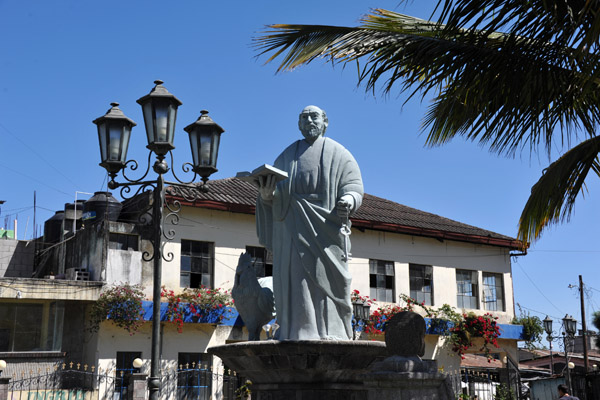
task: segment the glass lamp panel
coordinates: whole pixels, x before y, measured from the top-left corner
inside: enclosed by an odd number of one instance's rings
[[[154,132],[153,117],[152,106],[151,102],[146,102],[142,107],[147,136],[148,144],[154,142]]]
[[[123,131],[122,126],[117,125],[112,123],[109,127],[108,155],[108,160],[113,161],[121,161],[121,142]]]
[[[544,328],[547,334],[551,334],[552,332],[552,328],[553,320],[546,316],[547,317],[543,320]]]
[[[119,161],[126,162],[128,147],[130,139],[131,130],[131,126],[125,125],[123,128],[122,149],[121,156],[121,160]]]
[[[189,135],[191,152],[192,152],[192,157],[193,165],[199,165],[199,149],[198,136],[196,131],[192,131]]]
[[[210,165],[211,157],[211,135],[204,132],[200,134],[200,147],[199,151],[200,159],[199,165],[205,166]]]
[[[174,103],[170,103],[168,107],[168,133],[167,140],[170,144],[174,142],[174,135],[175,127],[177,112],[177,107]]]
[[[575,334],[577,321],[575,320],[572,317],[567,320],[567,333],[571,335]]]
[[[103,123],[98,125],[98,132],[101,155],[101,158],[102,162],[106,161],[107,159],[107,140],[106,125],[107,124]]]
[[[212,152],[211,165],[216,168],[218,155],[218,150],[220,142],[220,134],[215,133],[212,138],[212,147],[213,151]]]
[[[169,109],[167,104],[160,102],[156,102],[154,109],[155,117],[155,128],[154,141],[159,142],[167,142],[168,136],[168,114]]]

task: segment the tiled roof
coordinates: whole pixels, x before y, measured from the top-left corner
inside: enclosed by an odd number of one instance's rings
[[[486,244],[516,249],[520,248],[520,242],[513,238],[409,207],[369,194],[365,194],[362,205],[352,217],[354,227],[409,234],[413,235]],[[179,199],[183,205],[207,208],[251,214],[255,214],[255,202],[259,191],[251,184],[235,178],[228,178],[219,180],[209,181],[207,193],[197,189],[190,189],[171,186],[167,188],[167,195]]]

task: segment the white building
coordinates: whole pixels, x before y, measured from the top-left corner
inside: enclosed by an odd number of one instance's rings
[[[353,279],[352,288],[381,302],[398,302],[400,294],[405,294],[434,307],[448,304],[459,309],[481,313],[492,312],[501,324],[509,324],[514,316],[511,252],[518,252],[520,243],[512,238],[398,204],[366,193],[362,206],[352,218],[352,259],[349,264]],[[151,249],[149,228],[137,220],[149,199],[143,196],[125,204],[118,222],[84,221],[84,226],[72,239],[64,237],[49,250],[34,272],[39,279],[4,277],[0,283],[12,289],[0,291],[0,316],[12,307],[17,316],[22,307],[38,304],[43,315],[54,318],[53,345],[48,351],[47,365],[63,360],[79,362],[108,369],[129,369],[132,358],[150,359],[150,322],[133,336],[106,321],[96,335],[85,331],[83,309],[98,297],[100,285],[124,282],[143,285],[149,300],[152,293],[152,263],[142,261],[142,252]],[[169,203],[179,202],[182,206],[177,226],[168,218],[165,229],[175,229],[175,239],[165,244],[164,252],[173,254],[172,262],[163,262],[162,284],[168,289],[176,291],[202,285],[232,289],[238,256],[248,250],[256,258],[257,275],[269,275],[272,270],[269,253],[258,243],[255,226],[254,208],[257,192],[251,184],[231,178],[209,182],[208,193],[169,188],[166,195]],[[204,353],[209,346],[244,339],[246,333],[232,322],[222,325],[186,323],[182,334],[173,325],[165,321],[161,343],[163,366],[170,369],[192,361],[220,366]],[[24,323],[0,317],[0,357],[18,364],[32,352],[37,352],[38,363],[45,356],[36,348],[18,349],[15,344]],[[435,358],[444,370],[457,370],[460,359],[443,346],[443,341],[438,335],[426,335],[426,358]],[[517,334],[506,327],[499,341],[500,360],[505,354],[516,359]],[[90,282],[62,280],[69,268],[78,268],[89,276]],[[25,322],[41,332],[50,332],[34,318]],[[21,298],[15,299],[15,291],[21,291]],[[53,303],[57,311],[48,311]],[[149,370],[149,361],[142,369]]]

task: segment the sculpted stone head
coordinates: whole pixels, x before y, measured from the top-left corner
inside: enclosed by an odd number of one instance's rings
[[[318,107],[310,105],[303,109],[299,116],[298,126],[305,139],[311,143],[315,141],[320,136],[324,135],[328,125],[328,119],[326,113]]]

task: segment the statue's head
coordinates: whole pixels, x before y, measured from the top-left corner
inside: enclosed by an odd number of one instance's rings
[[[299,128],[306,140],[312,143],[320,136],[324,135],[328,125],[328,119],[326,113],[318,107],[310,105],[303,109],[299,116],[299,123],[298,121]]]

